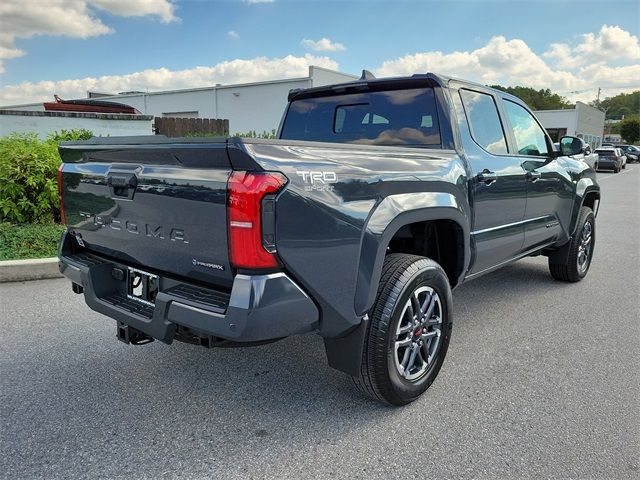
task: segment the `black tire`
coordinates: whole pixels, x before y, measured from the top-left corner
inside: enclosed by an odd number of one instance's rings
[[[575,235],[572,238],[569,245],[569,250],[565,263],[558,263],[556,258],[549,256],[549,269],[552,276],[557,280],[568,282],[576,282],[582,280],[587,274],[592,261],[596,238],[595,217],[592,210],[587,207],[582,207],[579,216]],[[586,251],[586,241],[585,234],[587,231],[587,222],[589,225],[588,230],[589,234],[588,251]],[[581,257],[584,253],[585,257]],[[586,259],[586,263],[582,262]]]
[[[447,276],[439,264],[428,258],[405,254],[390,254],[385,259],[376,300],[369,314],[370,318],[366,333],[361,366],[359,375],[352,378],[357,388],[371,398],[397,406],[408,404],[417,398],[430,387],[439,372],[447,352],[452,328],[452,302],[450,285]],[[411,366],[405,360],[407,349],[413,356]],[[416,306],[426,308],[419,308],[420,314],[416,316],[411,315]],[[409,342],[411,346],[396,347],[401,342]],[[417,372],[415,378],[407,379],[412,376],[411,372]],[[410,330],[400,334],[400,328]],[[401,364],[405,372],[400,374]],[[426,325],[423,330],[421,321]],[[419,298],[424,298],[422,305]],[[439,327],[439,334],[434,333]],[[402,354],[403,361],[398,360]]]

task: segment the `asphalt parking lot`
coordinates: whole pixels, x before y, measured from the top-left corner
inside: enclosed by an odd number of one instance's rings
[[[115,322],[89,310],[64,279],[0,285],[0,408],[0,478],[452,478],[640,478],[640,165],[629,165],[623,174],[599,173],[604,197],[598,218],[595,257],[588,278],[577,284],[560,284],[549,277],[545,257],[529,258],[460,287],[454,292],[455,318],[453,338],[442,372],[428,393],[407,408],[394,409],[360,398],[347,377],[327,367],[321,340],[314,336],[298,337],[251,349],[209,350],[178,343],[130,347],[115,340]]]

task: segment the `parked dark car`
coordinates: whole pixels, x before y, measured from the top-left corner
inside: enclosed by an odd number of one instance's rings
[[[181,341],[208,347],[255,345],[297,334],[316,333],[323,337],[329,365],[352,376],[356,387],[371,397],[399,406],[415,400],[433,383],[444,361],[452,332],[452,288],[529,255],[546,255],[552,278],[575,283],[586,276],[593,256],[600,191],[594,170],[573,156],[582,153],[572,137],[561,138],[562,153],[554,152],[549,136],[525,103],[512,95],[480,85],[432,74],[378,80],[366,73],[357,81],[290,92],[277,140],[218,138],[112,137],[60,145],[63,163],[58,173],[63,217],[69,228],[60,243],[60,269],[91,308],[116,320],[118,339],[128,344]],[[128,375],[144,384],[144,374],[132,366]]]
[[[617,174],[623,167],[623,160],[620,154],[619,150],[614,147],[600,147],[595,150],[595,153],[597,153],[599,158],[598,163],[598,168],[601,169],[613,170]]]
[[[640,148],[632,145],[620,145],[619,147],[627,157],[628,162],[633,163],[640,162]]]

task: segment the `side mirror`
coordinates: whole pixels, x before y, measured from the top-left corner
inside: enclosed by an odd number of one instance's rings
[[[580,138],[571,136],[565,136],[560,138],[560,149],[561,155],[565,156],[569,156],[578,155],[584,152],[584,148],[582,140]]]

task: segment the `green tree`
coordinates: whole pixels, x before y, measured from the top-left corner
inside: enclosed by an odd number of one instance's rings
[[[544,89],[536,90],[532,88],[520,86],[510,87],[506,87],[498,85],[491,85],[491,87],[508,93],[518,97],[526,103],[532,110],[548,110],[573,108],[574,104],[570,103],[566,98],[558,94],[554,93],[549,89]]]
[[[640,138],[640,115],[633,115],[622,120],[619,125],[620,125],[619,129],[621,137],[630,144],[635,144]]]
[[[632,115],[640,115],[640,89],[629,94],[622,93],[613,97],[609,97],[599,102],[598,105],[593,105],[605,111],[606,111],[606,119],[620,119]],[[596,102],[591,103],[595,104]]]

